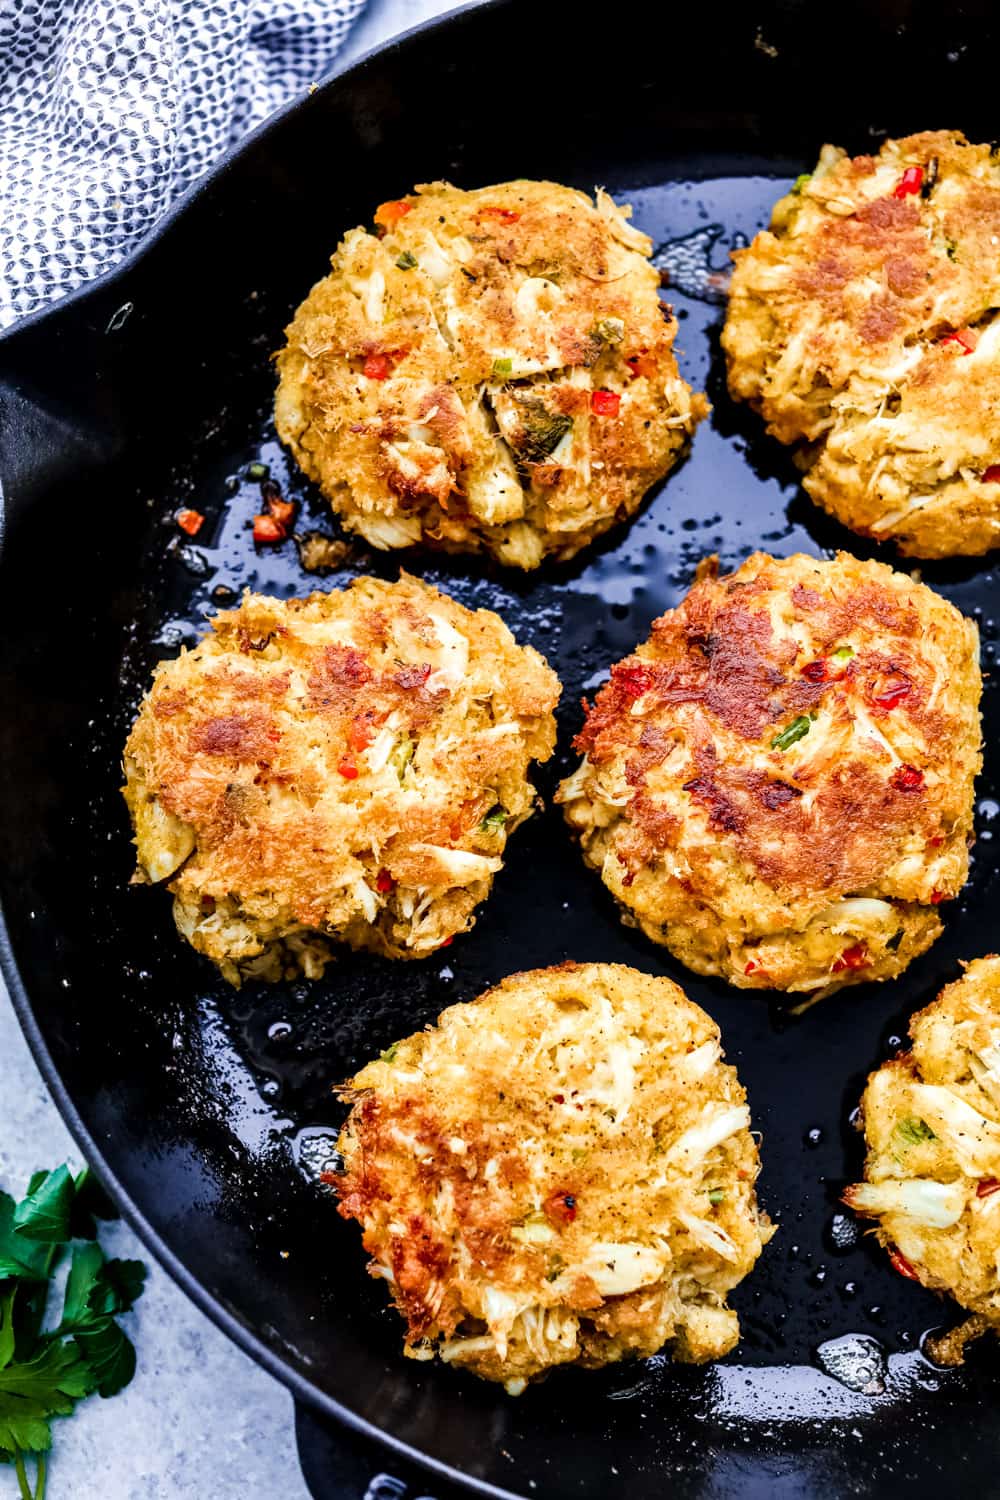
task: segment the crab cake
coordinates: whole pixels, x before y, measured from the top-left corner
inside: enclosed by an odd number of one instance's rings
[[[994,417],[1000,398],[1000,160],[990,147],[971,145],[957,132],[933,132],[885,143],[878,155],[853,158],[827,145],[812,176],[804,176],[773,210],[771,227],[736,255],[724,342],[732,396],[749,402],[763,415],[770,433],[785,443],[803,442],[804,486],[814,500],[858,533],[895,541],[904,554],[928,557],[983,553],[1000,543],[1000,432]]]
[[[649,262],[652,245],[605,192],[589,196],[552,183],[522,180],[467,192],[441,182],[419,187],[406,199],[380,205],[373,234],[360,227],[348,233],[332,259],[332,272],[315,286],[297,312],[278,360],[277,428],[306,473],[318,484],[345,525],[383,550],[422,543],[452,551],[484,551],[513,566],[534,569],[548,553],[563,560],[636,510],[647,490],[669,472],[708,407],[681,379],[673,353],[676,323],[658,296],[659,275]]]
[[[725,1297],[751,1269],[773,1230],[754,1197],[759,1163],[745,1095],[734,1068],[723,1063],[717,1025],[672,982],[617,965],[569,963],[510,977],[472,1003],[452,1006],[433,1027],[395,1045],[359,1073],[344,1092],[356,1100],[338,1143],[344,1159],[339,1212],[361,1223],[373,1275],[385,1277],[407,1325],[405,1353],[417,1359],[439,1358],[506,1385],[512,1394],[552,1366],[571,1363],[592,1367],[654,1353],[668,1342],[675,1358],[696,1363],[720,1357],[736,1345],[740,1326]]]
[[[841,554],[832,562],[799,555],[779,560],[757,553],[730,576],[715,576],[713,558],[680,606],[653,623],[651,638],[611,672],[575,743],[585,758],[557,794],[585,855],[624,909],[622,916],[698,973],[722,976],[739,987],[815,992],[898,974],[940,934],[938,903],[957,895],[967,876],[974,778],[980,766],[978,635],[975,626],[932,590],[886,567]]]
[[[888,1248],[894,1267],[903,1275],[950,1294],[975,1316],[961,1329],[939,1341],[936,1353],[947,1362],[960,1362],[964,1341],[989,1328],[1000,1332],[1000,958],[995,955],[969,963],[962,978],[944,989],[937,999],[914,1017],[910,1026],[911,1050],[890,1060],[869,1076],[861,1106],[867,1147],[865,1182],[846,1189],[845,1201],[859,1213],[876,1218],[878,1240]]]
[[[473,910],[488,894],[510,833],[530,815],[535,793],[527,778],[531,760],[547,760],[553,751],[559,682],[535,649],[519,645],[495,613],[471,610],[405,574],[396,584],[363,577],[344,589],[285,602],[251,594],[212,621],[212,632],[195,649],[159,666],[125,749],[125,795],[136,831],[139,881],[169,882],[178,930],[230,980],[321,976],[335,941],[400,959],[425,956],[473,924]]]

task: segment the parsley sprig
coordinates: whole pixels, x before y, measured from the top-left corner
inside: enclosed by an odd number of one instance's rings
[[[132,1380],[136,1366],[135,1349],[115,1319],[131,1308],[142,1292],[147,1269],[141,1262],[106,1258],[97,1241],[96,1219],[114,1218],[114,1211],[87,1169],[74,1178],[65,1164],[52,1171],[35,1173],[21,1202],[0,1191],[0,1463],[13,1464],[22,1500],[44,1500],[52,1418],[70,1415],[78,1402],[91,1395],[114,1396]],[[69,1256],[69,1264],[59,1320],[55,1327],[44,1328],[52,1278]],[[35,1455],[37,1475],[32,1489],[25,1459]]]

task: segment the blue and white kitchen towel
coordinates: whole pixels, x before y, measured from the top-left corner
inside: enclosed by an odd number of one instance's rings
[[[0,327],[107,270],[134,246],[176,197],[240,137],[288,99],[304,91],[328,68],[366,0],[0,0]]]

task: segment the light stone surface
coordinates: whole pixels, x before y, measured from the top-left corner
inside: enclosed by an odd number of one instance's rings
[[[139,1370],[132,1386],[109,1402],[93,1397],[70,1420],[56,1421],[46,1500],[249,1500],[309,1500],[296,1457],[291,1396],[229,1341],[154,1264],[129,1230],[120,1224],[102,1231],[101,1242],[115,1254],[144,1259],[152,1271],[144,1297],[124,1322],[138,1349]],[[67,1161],[78,1170],[83,1164],[31,1058],[0,979],[0,1186],[19,1197],[32,1171]],[[346,60],[432,15],[454,8],[441,0],[370,0],[341,57]],[[0,1469],[0,1500],[15,1500],[18,1485],[11,1469]]]

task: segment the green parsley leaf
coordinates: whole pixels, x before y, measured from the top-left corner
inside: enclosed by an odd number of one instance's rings
[[[510,378],[512,371],[512,359],[509,357],[494,358],[492,365],[491,381],[496,382],[500,382]]]
[[[916,1145],[936,1138],[935,1132],[924,1120],[918,1117],[907,1117],[897,1122],[896,1131],[903,1141],[910,1145]]]
[[[90,1394],[95,1387],[91,1371],[72,1345],[55,1342],[46,1344],[34,1359],[26,1363],[11,1363],[0,1371],[0,1446],[10,1451],[45,1452],[51,1447],[50,1417],[70,1415],[78,1400]]]
[[[0,1370],[6,1367],[14,1356],[16,1342],[13,1318],[13,1306],[18,1287],[14,1284],[4,1295],[0,1296]]]
[[[479,825],[479,831],[487,834],[499,831],[509,819],[511,815],[507,809],[500,804],[496,804],[483,818]]]
[[[380,1058],[383,1062],[390,1063],[395,1059],[400,1043],[397,1041],[391,1045],[380,1054]]]
[[[97,1321],[91,1330],[75,1334],[75,1342],[101,1396],[107,1398],[116,1394],[131,1382],[136,1370],[136,1356],[134,1346],[112,1318]]]
[[[416,268],[418,264],[416,257],[408,250],[404,250],[397,258],[395,263],[398,268],[402,270],[408,270]]]
[[[247,478],[254,481],[260,481],[269,477],[270,473],[269,465],[258,461],[250,464],[246,470]]]
[[[86,1326],[90,1320],[89,1301],[105,1262],[104,1253],[95,1242],[73,1247],[71,1266],[65,1290],[60,1332],[67,1332],[77,1327]]]
[[[142,1262],[134,1260],[113,1259],[106,1262],[89,1297],[88,1305],[91,1312],[104,1316],[117,1315],[130,1311],[144,1290],[147,1270]]]
[[[771,749],[785,750],[808,734],[811,728],[811,718],[807,715],[800,715],[795,719],[771,741]]]
[[[790,190],[793,195],[800,195],[804,189],[812,180],[813,173],[805,172],[797,177]]]
[[[714,1205],[717,1205],[724,1201],[726,1194],[724,1188],[719,1187],[708,1190],[708,1194],[709,1202]]]
[[[45,1403],[20,1399],[16,1403],[11,1399],[9,1413],[6,1409],[8,1403],[0,1395],[0,1453],[5,1454],[5,1461],[11,1462],[19,1452],[47,1452],[51,1447],[51,1431],[47,1418],[49,1414]]]
[[[94,1240],[97,1235],[97,1220],[112,1221],[119,1217],[116,1209],[89,1168],[85,1168],[76,1178],[75,1191],[70,1218],[70,1238]]]
[[[832,659],[839,663],[843,663],[851,659],[855,653],[852,647],[845,645],[835,650],[832,654]]]
[[[8,1194],[0,1192],[0,1279],[13,1278],[45,1282],[48,1278],[54,1253],[53,1247],[39,1243],[35,1243],[16,1232],[14,1228],[15,1202]]]
[[[35,1175],[29,1185],[29,1195],[18,1204],[13,1217],[14,1227],[18,1234],[28,1239],[48,1244],[63,1244],[69,1239],[70,1212],[76,1186],[67,1167],[64,1165],[49,1173]]]
[[[135,1349],[114,1318],[132,1307],[142,1291],[146,1272],[141,1262],[106,1258],[95,1238],[94,1215],[105,1217],[115,1213],[87,1170],[75,1180],[64,1165],[52,1171],[33,1174],[23,1201],[16,1205],[10,1196],[0,1192],[0,1463],[14,1463],[21,1497],[32,1496],[24,1456],[38,1454],[35,1500],[44,1494],[46,1478],[45,1456],[52,1444],[51,1419],[72,1414],[77,1402],[96,1392],[112,1397],[131,1380],[136,1368]],[[71,1262],[63,1300],[62,1319],[55,1329],[44,1329],[50,1274],[70,1246]]]

